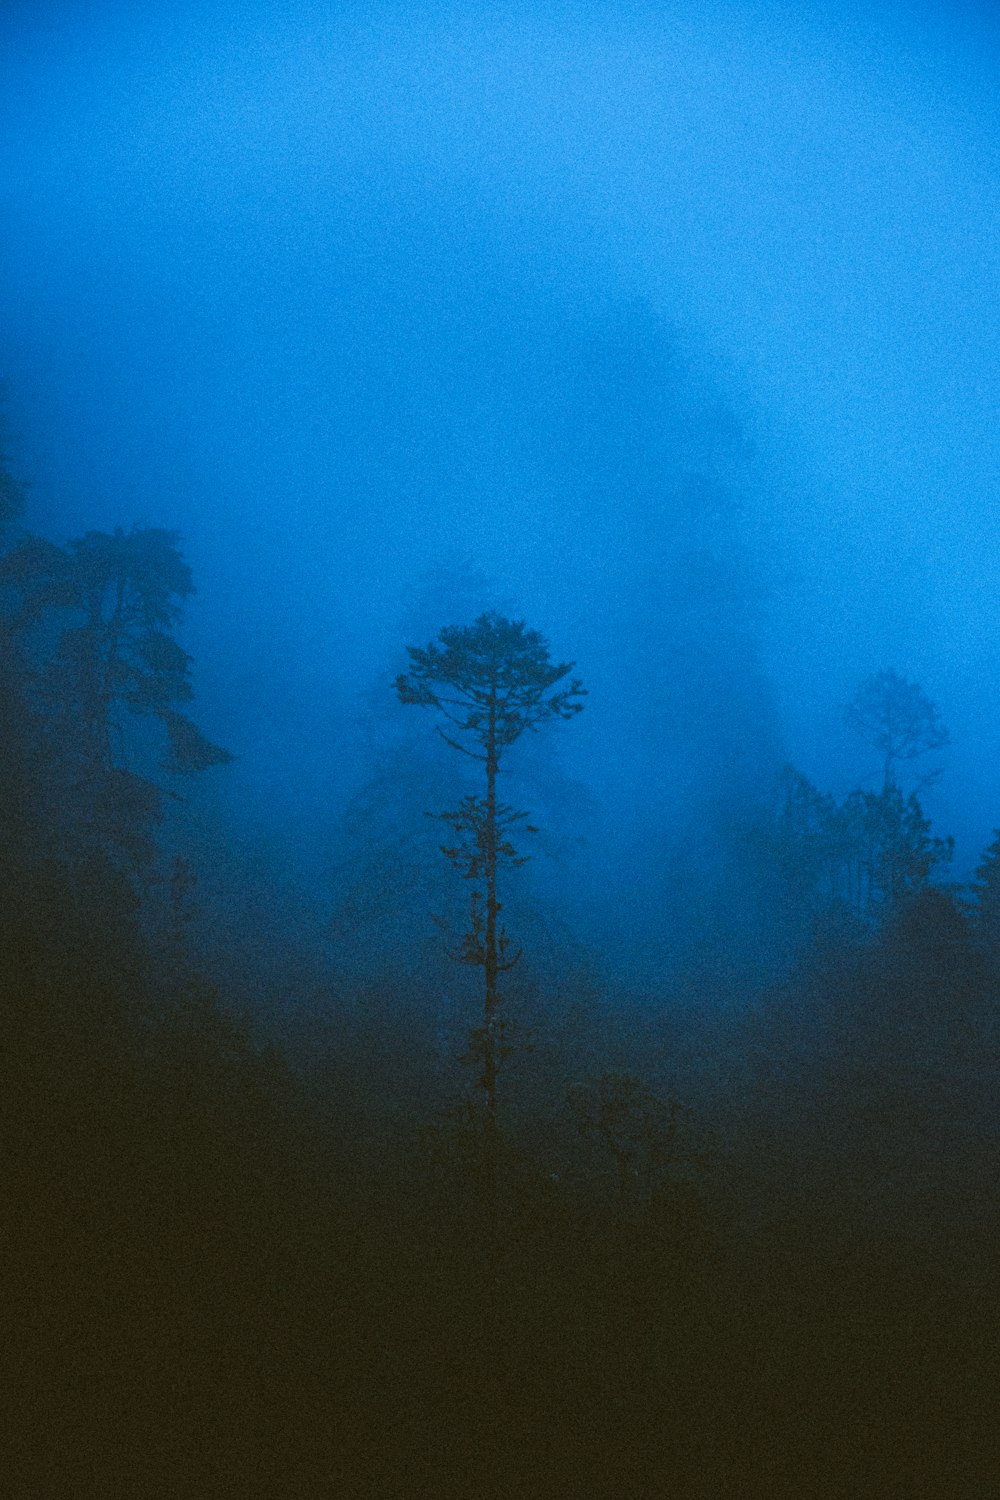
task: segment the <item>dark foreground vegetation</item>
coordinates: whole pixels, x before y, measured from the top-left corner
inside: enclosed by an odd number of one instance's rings
[[[835,806],[793,773],[745,833],[767,878],[773,932],[792,954],[786,972],[743,1004],[706,1021],[695,973],[677,977],[678,1002],[661,1017],[569,1007],[530,1056],[480,1034],[472,1066],[492,1064],[490,1110],[476,1082],[456,1093],[425,1019],[396,1012],[383,1028],[347,997],[319,1036],[277,1047],[235,1020],[226,992],[206,983],[185,941],[188,868],[158,865],[155,832],[165,804],[157,760],[179,777],[226,761],[186,715],[189,663],[172,634],[190,579],[170,533],[143,530],[56,547],[34,540],[9,547],[3,565],[0,976],[4,1017],[1,1086],[3,1494],[13,1496],[511,1497],[987,1497],[998,1488],[997,1072],[1000,944],[994,850],[975,900],[932,883],[947,854],[896,781],[905,748],[886,746],[885,787]],[[926,747],[941,735],[918,698],[909,725]],[[886,673],[867,698],[897,691]],[[394,1014],[382,995],[370,1014]]]

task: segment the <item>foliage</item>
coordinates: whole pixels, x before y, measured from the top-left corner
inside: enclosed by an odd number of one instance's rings
[[[457,835],[457,841],[440,849],[467,880],[478,882],[470,896],[470,925],[455,956],[460,962],[482,966],[486,974],[487,1032],[491,1028],[497,1000],[496,976],[516,963],[520,953],[509,956],[509,938],[496,921],[501,907],[496,894],[497,871],[501,866],[515,867],[526,862],[507,835],[520,823],[529,833],[537,831],[524,821],[528,815],[496,800],[495,780],[503,754],[526,730],[534,731],[546,720],[570,718],[580,710],[584,689],[577,679],[558,692],[549,691],[571,670],[571,664],[550,662],[547,644],[540,633],[492,612],[480,616],[472,627],[445,627],[426,649],[407,647],[412,669],[395,680],[401,703],[436,708],[453,728],[454,734],[435,726],[448,744],[482,762],[486,771],[486,796],[467,795],[456,810],[434,814]]]
[[[145,765],[144,726],[164,735],[174,770],[196,770],[225,758],[186,719],[190,661],[172,637],[191,581],[171,533],[92,534],[64,548],[29,538],[2,562],[0,822],[0,1189],[5,1207],[0,1374],[6,1409],[3,1475],[11,1495],[430,1495],[575,1495],[581,1500],[834,1494],[990,1495],[1000,1468],[996,1429],[995,1199],[1000,835],[979,866],[974,932],[952,894],[932,884],[950,849],[896,783],[836,800],[789,769],[764,834],[780,898],[818,911],[849,908],[868,941],[808,947],[780,993],[759,1002],[769,1024],[763,1065],[749,1081],[731,1064],[747,1038],[738,1004],[684,1044],[648,1045],[665,1016],[609,1007],[586,1067],[553,1066],[550,1094],[505,1151],[503,1211],[483,1234],[484,1115],[464,1099],[449,1124],[431,1125],[434,1078],[405,1027],[369,1023],[356,994],[337,997],[334,1088],[320,1087],[237,1020],[231,967],[213,984],[188,971],[183,952],[194,872],[178,857],[166,879],[174,952],[168,964],[138,923],[128,863],[150,858],[160,787],[129,764]],[[497,974],[511,961],[497,917],[496,872],[523,861],[513,842],[526,817],[498,799],[489,771],[522,732],[580,709],[533,632],[489,616],[414,660],[403,700],[453,712],[446,737],[487,767],[487,785],[442,816],[448,861],[474,889],[464,960]],[[728,1121],[725,1170],[706,1178],[677,1089],[709,1122]],[[514,1044],[505,1016],[489,1011],[469,1042],[483,1081]],[[691,977],[701,1019],[707,990]]]
[[[815,913],[841,908],[864,926],[876,925],[928,884],[934,874],[952,860],[953,840],[934,837],[916,793],[907,796],[891,781],[878,793],[855,788],[841,802],[817,790],[801,773],[788,766],[780,777],[778,802],[769,837],[771,859],[784,887],[784,899]]]
[[[924,888],[935,870],[951,862],[954,840],[932,837],[929,823],[915,793],[905,797],[896,785],[890,783],[879,793],[853,791],[836,811],[834,849],[839,860],[844,900],[859,916],[878,919]]]
[[[184,600],[193,592],[190,571],[181,554],[176,533],[154,528],[135,528],[129,532],[90,532],[63,548],[38,537],[25,537],[0,562],[0,586],[6,598],[7,629],[30,667],[30,691],[41,750],[87,815],[78,820],[79,838],[121,850],[133,864],[149,862],[148,829],[160,814],[162,792],[153,779],[129,763],[146,759],[145,739],[135,732],[143,720],[158,724],[166,744],[160,769],[186,776],[232,760],[229,752],[209,741],[178,706],[191,700],[190,657],[174,638]]]
[[[7,525],[19,517],[24,507],[24,487],[13,475],[4,456],[0,453],[0,526]]]
[[[995,837],[984,853],[975,873],[973,888],[975,899],[973,914],[974,929],[980,942],[996,960],[1000,960],[1000,830],[995,830]]]
[[[479,1064],[478,1081],[485,1103],[487,1123],[484,1173],[487,1196],[495,1211],[497,1199],[497,1076],[500,1065],[510,1053],[510,1031],[501,1020],[499,978],[519,961],[521,950],[512,952],[508,934],[499,920],[498,870],[525,863],[508,834],[528,816],[497,800],[496,783],[504,753],[526,731],[534,731],[545,721],[570,718],[580,711],[584,690],[578,679],[553,692],[571,669],[571,663],[552,663],[543,636],[494,612],[482,614],[471,627],[444,627],[426,648],[408,647],[411,669],[395,681],[401,703],[436,709],[450,727],[435,726],[447,744],[484,765],[485,793],[466,795],[458,809],[436,814],[457,836],[456,843],[440,846],[445,856],[474,885],[470,894],[468,927],[452,956],[462,963],[482,967],[484,977],[483,1026],[472,1029],[468,1057]]]
[[[894,779],[897,762],[914,759],[948,743],[948,734],[937,708],[919,685],[904,678],[893,670],[886,668],[863,681],[845,712],[845,722],[883,757],[884,783],[887,789]]]
[[[410,671],[397,677],[396,686],[401,703],[435,707],[464,739],[455,739],[438,726],[438,732],[455,747],[488,763],[498,763],[503,750],[515,742],[525,730],[535,730],[548,719],[569,718],[580,711],[585,690],[577,678],[555,694],[549,691],[570,672],[572,663],[551,663],[544,638],[521,621],[512,621],[492,611],[479,617],[472,627],[445,627],[427,648],[407,648],[411,663]]]

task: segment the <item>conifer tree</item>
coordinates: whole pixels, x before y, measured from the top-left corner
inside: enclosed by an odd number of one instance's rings
[[[845,712],[845,722],[882,756],[885,790],[895,784],[897,763],[915,759],[929,751],[947,745],[949,736],[938,709],[917,683],[907,680],[891,668],[879,672],[863,681]]]
[[[192,698],[191,659],[174,637],[183,602],[193,591],[190,570],[181,553],[176,533],[156,528],[135,528],[130,531],[91,532],[63,547],[29,535],[0,560],[0,586],[4,593],[7,635],[20,641],[32,684],[31,701],[41,736],[40,751],[56,781],[62,780],[68,804],[78,809],[82,844],[125,855],[128,864],[142,864],[153,857],[147,829],[158,818],[163,794],[154,777],[145,774],[150,748],[138,725],[145,720],[159,725],[165,749],[160,768],[174,774],[192,774],[232,760],[230,753],[208,740],[181,708]]]
[[[505,753],[525,731],[534,731],[550,720],[571,718],[581,710],[585,691],[577,678],[559,688],[574,664],[552,662],[543,635],[494,612],[481,615],[471,627],[445,627],[426,648],[409,647],[410,669],[395,680],[401,703],[434,708],[444,721],[435,727],[446,743],[483,766],[484,790],[467,795],[456,810],[437,814],[455,836],[441,851],[473,885],[469,908],[469,925],[454,956],[460,962],[482,967],[484,975],[483,1024],[472,1033],[472,1055],[481,1065],[479,1081],[486,1105],[486,1174],[488,1198],[496,1205],[497,1071],[506,1050],[500,1007],[500,976],[519,960],[499,916],[498,871],[525,862],[511,840],[515,827],[529,828],[525,814],[498,800],[497,783]]]

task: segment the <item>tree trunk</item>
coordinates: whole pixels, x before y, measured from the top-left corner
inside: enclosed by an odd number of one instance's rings
[[[491,689],[486,750],[487,800],[485,851],[486,918],[484,964],[485,984],[484,1011],[484,1047],[482,1080],[486,1098],[484,1174],[487,1217],[491,1241],[495,1241],[498,1213],[498,1160],[499,1148],[497,1118],[497,1029],[499,956],[498,939],[496,784],[498,765],[497,742],[497,692],[494,684]]]

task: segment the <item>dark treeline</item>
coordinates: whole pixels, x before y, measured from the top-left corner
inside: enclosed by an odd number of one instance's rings
[[[424,850],[458,894],[458,924],[439,934],[432,905],[415,914],[464,982],[467,1005],[442,1014],[416,972],[405,995],[352,961],[348,924],[332,927],[336,974],[324,1013],[279,1033],[246,1021],[217,955],[210,983],[191,931],[197,872],[184,854],[164,855],[157,835],[192,775],[224,776],[228,755],[189,718],[191,663],[175,635],[192,582],[174,533],[153,529],[88,534],[63,546],[13,534],[20,496],[9,478],[0,492],[9,539],[0,566],[2,992],[4,1493],[14,1496],[653,1497],[984,1496],[997,1485],[996,1109],[1000,1005],[1000,846],[986,852],[975,889],[946,885],[949,849],[924,818],[915,771],[945,732],[919,687],[883,670],[860,687],[850,719],[882,763],[882,785],[834,800],[792,770],[732,826],[762,962],[740,958],[722,995],[719,964],[690,958],[665,974],[656,1005],[632,1003],[583,949],[501,909],[534,833],[496,778],[538,729],[537,753],[572,729],[582,690],[534,632],[493,612],[414,645],[397,696],[433,712],[446,741],[425,785],[410,775],[416,815],[436,814]],[[451,803],[439,800],[441,765],[455,768]]]

